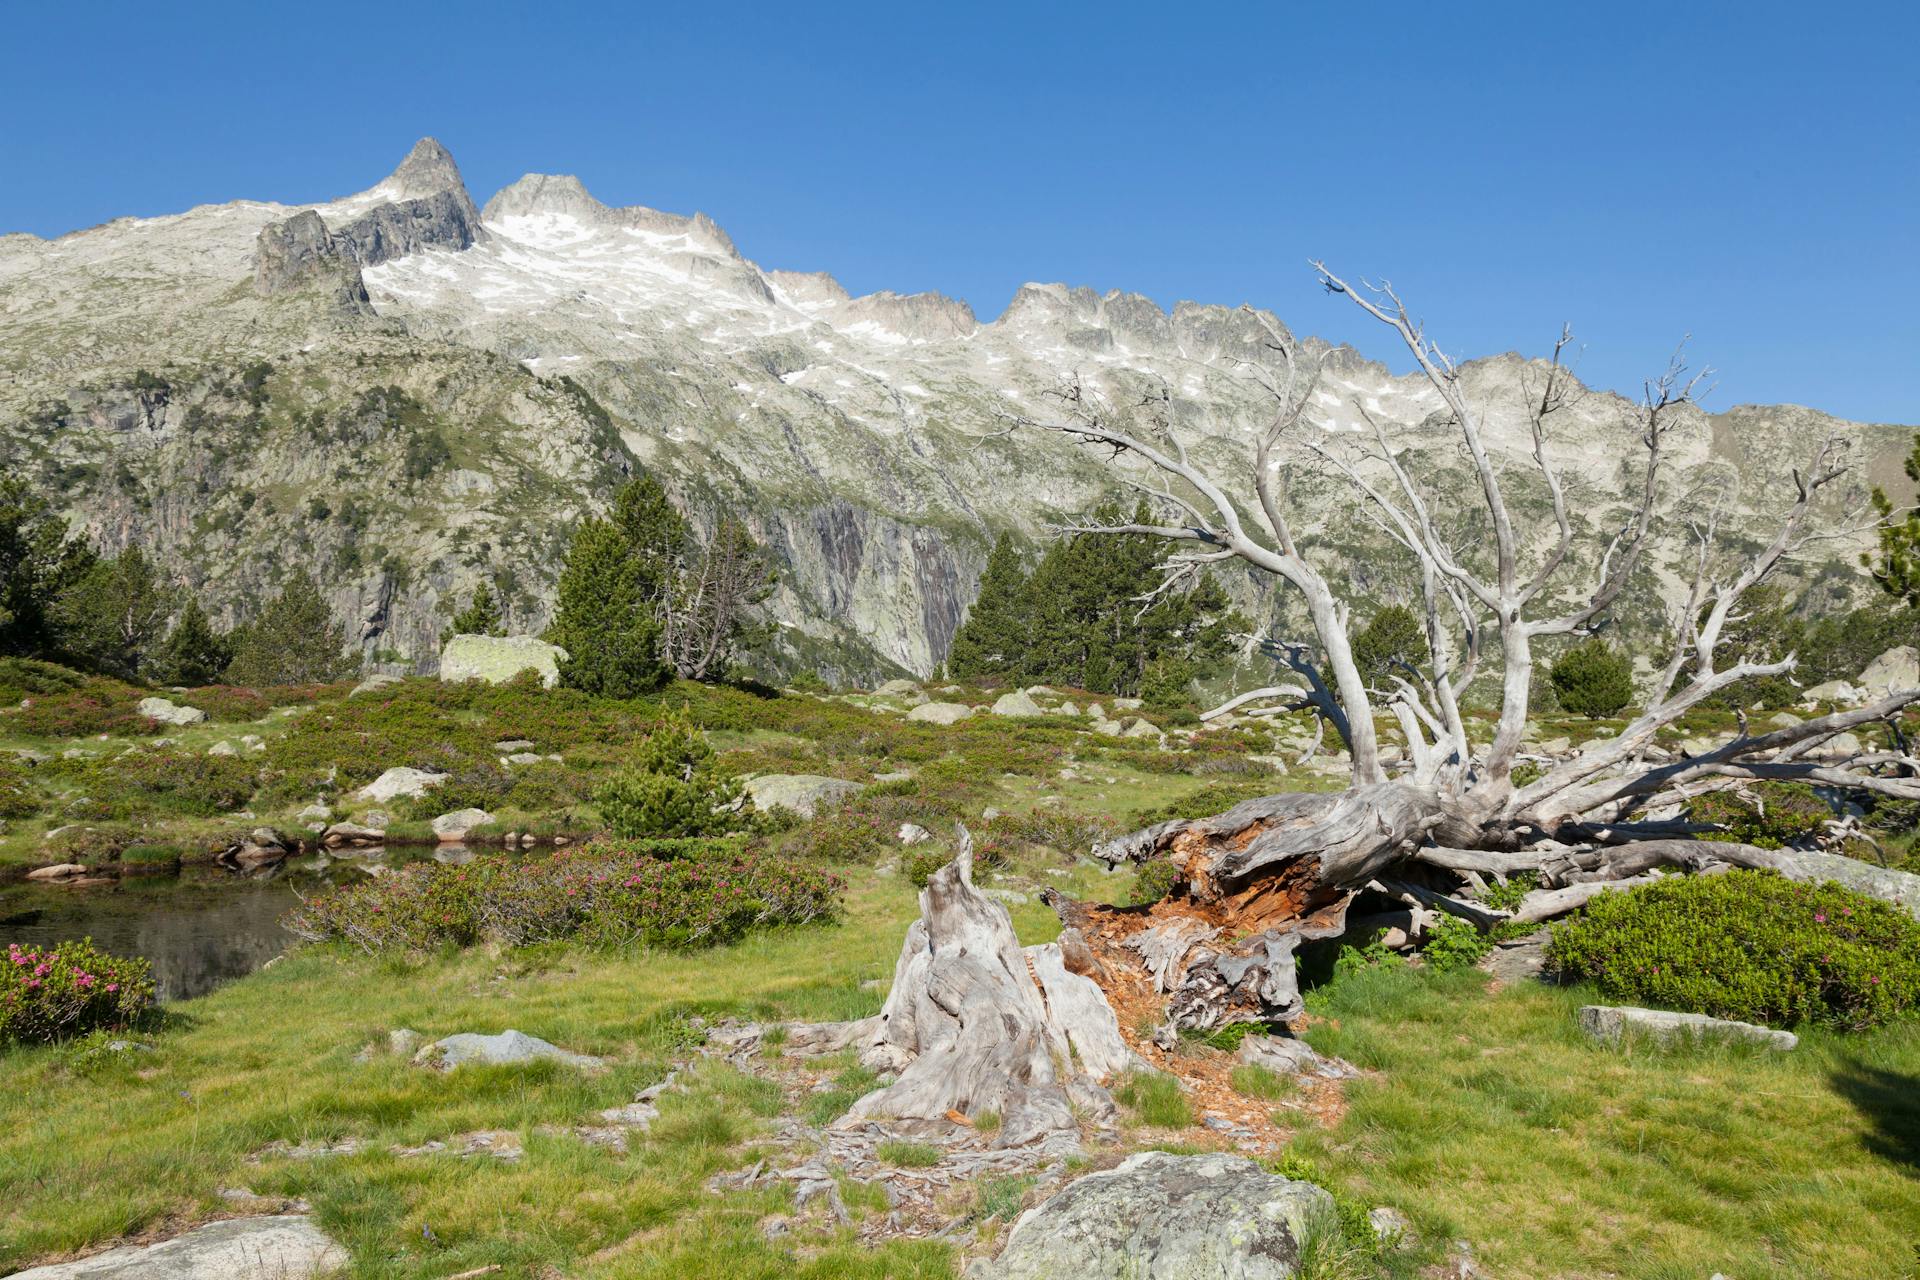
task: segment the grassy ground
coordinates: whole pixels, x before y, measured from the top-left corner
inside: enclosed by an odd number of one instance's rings
[[[851,1017],[874,1010],[882,996],[860,983],[888,974],[914,900],[902,878],[867,875],[854,882],[846,921],[692,955],[613,955],[576,951],[447,955],[400,963],[329,948],[308,949],[205,999],[175,1006],[151,1053],[92,1058],[72,1047],[5,1051],[9,1088],[0,1100],[0,1264],[15,1264],[234,1211],[221,1188],[310,1201],[319,1220],[352,1248],[354,1277],[432,1278],[498,1262],[508,1277],[568,1277],[947,1276],[957,1261],[943,1245],[860,1246],[847,1230],[767,1242],[757,1224],[785,1207],[778,1192],[710,1194],[706,1178],[747,1163],[779,1100],[763,1082],[711,1064],[696,1071],[689,1094],[669,1095],[653,1133],[621,1156],[539,1128],[577,1124],[659,1078],[689,1042],[688,1015]],[[1894,1278],[1920,1274],[1920,1028],[1911,1023],[1847,1040],[1814,1036],[1794,1055],[1600,1049],[1572,1028],[1581,994],[1527,985],[1491,993],[1477,974],[1438,977],[1406,967],[1347,975],[1315,995],[1314,1043],[1376,1073],[1349,1088],[1351,1107],[1332,1129],[1307,1129],[1294,1146],[1348,1200],[1400,1207],[1428,1240],[1466,1238],[1494,1276]],[[602,1076],[542,1067],[433,1073],[382,1053],[356,1064],[354,1054],[400,1025],[432,1035],[512,1027],[615,1060]],[[526,1147],[522,1160],[394,1155],[387,1150],[482,1130],[512,1130]],[[363,1142],[357,1155],[248,1161],[269,1144],[346,1140]],[[1027,941],[1051,935],[1048,913],[1033,904],[1014,908]],[[1075,890],[1113,890],[1079,870]]]

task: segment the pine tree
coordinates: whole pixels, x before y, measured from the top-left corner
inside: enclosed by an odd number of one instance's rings
[[[210,684],[219,679],[234,656],[230,638],[216,631],[196,599],[190,596],[157,654],[151,674],[159,683],[191,687]]]
[[[658,480],[648,473],[628,482],[616,495],[610,519],[626,540],[631,551],[636,591],[644,604],[657,610],[667,601],[685,567],[692,540],[688,524],[672,504]]]
[[[566,650],[569,656],[559,664],[560,678],[567,686],[603,696],[625,698],[639,696],[659,687],[671,673],[661,654],[661,625],[652,602],[644,597],[643,580],[628,533],[616,521],[590,516],[576,529],[557,587],[556,613],[545,638]]]
[[[1872,492],[1872,501],[1880,516],[1877,554],[1862,554],[1861,560],[1883,591],[1911,609],[1920,609],[1920,506],[1897,512],[1883,490],[1876,485]],[[1913,448],[1904,464],[1909,479],[1920,481],[1920,433],[1916,433]]]
[[[946,662],[948,674],[955,678],[969,679],[1015,672],[1028,659],[1028,627],[1031,604],[1027,596],[1028,577],[1011,534],[1002,533],[994,544],[982,576],[977,596],[951,642]]]
[[[476,588],[467,606],[452,618],[450,633],[456,635],[502,636],[506,634],[501,612],[495,600],[491,586],[486,579],[482,579]]]
[[[129,680],[138,679],[148,667],[165,633],[167,620],[173,608],[173,595],[139,547],[134,545],[116,557],[98,559],[56,596],[49,612],[60,649],[81,664]]]
[[[1409,666],[1417,670],[1425,666],[1430,657],[1426,631],[1420,619],[1406,606],[1388,605],[1377,611],[1364,629],[1352,638],[1352,654],[1360,675],[1371,689],[1392,689],[1394,676],[1409,678]]]
[[[82,539],[68,537],[66,523],[21,475],[0,476],[0,653],[34,656],[51,655],[57,641],[49,612],[57,596],[89,570],[96,557]]]
[[[341,679],[357,668],[358,659],[343,652],[346,644],[344,629],[333,617],[312,578],[302,572],[288,579],[273,602],[236,636],[234,657],[225,676],[232,683],[258,687],[323,683]]]
[[[1570,713],[1596,719],[1612,716],[1627,706],[1633,695],[1631,660],[1598,637],[1593,637],[1570,649],[1552,665],[1550,678],[1560,706]]]

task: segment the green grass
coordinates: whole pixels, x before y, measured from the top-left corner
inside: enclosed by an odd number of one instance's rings
[[[940,1150],[930,1145],[890,1139],[881,1143],[875,1148],[875,1157],[882,1163],[903,1168],[931,1168],[939,1163],[941,1156]]]
[[[1601,1258],[1607,1274],[1650,1280],[1721,1273],[1747,1280],[1915,1276],[1920,1265],[1920,1023],[1912,1020],[1861,1036],[1808,1035],[1793,1054],[1710,1046],[1661,1051],[1602,1047],[1578,1032],[1574,1012],[1594,994],[1521,983],[1490,996],[1479,974],[1434,975],[1403,967],[1352,972],[1311,998],[1319,1023],[1307,1036],[1314,1046],[1382,1074],[1348,1086],[1349,1111],[1332,1131],[1308,1130],[1295,1145],[1350,1199],[1400,1207],[1426,1238],[1467,1238],[1491,1275],[1590,1276]]]
[[[1252,1098],[1271,1101],[1293,1097],[1298,1091],[1297,1082],[1291,1077],[1273,1071],[1264,1067],[1249,1064],[1234,1068],[1230,1076],[1230,1082],[1235,1091]]]
[[[1113,1092],[1117,1101],[1128,1110],[1139,1123],[1151,1127],[1175,1129],[1186,1128],[1194,1123],[1191,1108],[1177,1080],[1171,1075],[1149,1071],[1136,1071],[1123,1078]]]

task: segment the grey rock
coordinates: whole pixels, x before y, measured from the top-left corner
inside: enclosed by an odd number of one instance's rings
[[[375,692],[393,685],[402,683],[402,677],[391,673],[371,673],[360,681],[350,692],[348,696],[353,697]]]
[[[1913,646],[1899,646],[1881,653],[1860,672],[1858,683],[1873,699],[1883,697],[1892,692],[1920,688],[1920,651]]]
[[[1250,1035],[1242,1039],[1239,1055],[1242,1062],[1285,1075],[1306,1074],[1331,1079],[1343,1079],[1358,1076],[1358,1070],[1343,1060],[1320,1055],[1303,1041],[1282,1036]]]
[[[810,818],[815,816],[822,805],[831,805],[863,790],[864,784],[827,776],[799,774],[769,774],[750,779],[744,785],[756,808],[764,810],[779,808]]]
[[[136,705],[136,710],[139,715],[155,722],[179,726],[190,725],[206,721],[209,715],[204,710],[174,703],[168,699],[156,696],[141,699]]]
[[[417,1052],[424,1038],[420,1032],[407,1028],[396,1028],[388,1031],[388,1052],[394,1056],[408,1057]]]
[[[1381,1245],[1390,1248],[1412,1243],[1415,1237],[1410,1221],[1399,1210],[1386,1206],[1380,1206],[1368,1211],[1368,1221],[1376,1239]]]
[[[237,748],[229,741],[223,739],[212,744],[207,750],[206,754],[210,756],[234,756],[238,754]]]
[[[1302,1240],[1312,1219],[1332,1211],[1332,1197],[1319,1187],[1269,1174],[1245,1157],[1221,1154],[1186,1156],[1144,1151],[1112,1170],[1084,1175],[1019,1218],[998,1258],[968,1271],[982,1280],[1195,1280],[1283,1280],[1294,1275]]]
[[[873,691],[877,696],[905,696],[920,692],[918,684],[910,680],[897,678],[886,681]]]
[[[443,783],[447,775],[404,766],[387,769],[375,780],[354,793],[357,798],[379,803],[387,803],[399,797],[420,798],[430,789]]]
[[[906,719],[910,721],[931,723],[943,725],[950,725],[973,716],[973,708],[964,704],[941,702],[928,702],[915,707],[907,713]]]
[[[494,821],[494,815],[478,808],[469,807],[440,815],[433,819],[430,825],[437,838],[444,843],[459,842],[471,829]]]
[[[1578,1013],[1580,1025],[1589,1036],[1609,1042],[1619,1042],[1625,1035],[1638,1034],[1663,1043],[1670,1043],[1683,1038],[1702,1040],[1716,1039],[1755,1044],[1781,1051],[1789,1051],[1798,1046],[1797,1035],[1745,1022],[1713,1018],[1705,1015],[1619,1006],[1583,1006]]]
[[[902,823],[897,833],[897,838],[902,845],[911,846],[926,842],[931,839],[931,833],[917,824],[907,822]]]
[[[348,1252],[303,1215],[274,1215],[237,1218],[201,1226],[157,1245],[121,1247],[77,1261],[38,1267],[15,1273],[15,1280],[307,1280],[329,1274],[349,1263]]]
[[[499,752],[514,752],[530,750],[535,744],[532,740],[523,739],[508,739],[494,742],[493,749]]]
[[[454,635],[441,651],[439,677],[443,681],[481,680],[494,684],[503,683],[528,670],[537,672],[544,687],[553,688],[559,681],[558,663],[568,657],[565,650],[531,636],[494,637],[475,635]]]
[[[416,1055],[416,1062],[443,1070],[451,1070],[466,1064],[513,1064],[548,1059],[583,1068],[604,1066],[602,1059],[565,1050],[538,1038],[511,1029],[494,1035],[460,1033],[429,1044]]]
[[[74,879],[88,874],[89,868],[83,864],[73,863],[62,863],[32,869],[26,873],[26,879],[38,882],[53,882]]]
[[[1037,717],[1046,713],[1026,690],[1005,693],[992,704],[991,713],[998,716],[1017,717]]]
[[[322,834],[322,843],[331,849],[346,846],[368,846],[382,843],[386,837],[383,829],[351,822],[341,822],[328,825]]]

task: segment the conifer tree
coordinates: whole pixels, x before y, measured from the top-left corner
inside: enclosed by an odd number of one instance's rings
[[[115,557],[97,559],[55,596],[50,613],[59,648],[81,664],[128,680],[137,679],[149,665],[165,633],[167,620],[173,608],[173,595],[137,544]]]
[[[632,698],[658,688],[671,674],[661,655],[661,625],[653,603],[643,593],[646,577],[627,531],[614,520],[589,517],[576,529],[557,587],[556,614],[544,638],[566,650],[569,656],[558,665],[562,684],[607,697]]]
[[[489,582],[483,578],[477,586],[467,606],[455,615],[451,623],[450,634],[463,635],[502,636],[506,634],[503,619]]]
[[[90,568],[95,557],[83,539],[69,538],[66,523],[22,475],[0,476],[0,654],[39,655],[51,654],[56,642],[50,610],[56,597]]]
[[[335,621],[313,578],[303,572],[291,576],[268,607],[236,637],[234,657],[225,675],[229,682],[257,687],[323,683],[343,678],[359,667],[357,658],[344,652],[346,641],[343,625]]]
[[[217,681],[234,656],[229,638],[216,630],[196,599],[189,596],[156,657],[151,675],[160,683],[184,686],[201,686]]]
[[[1880,517],[1877,554],[1862,554],[1861,560],[1883,591],[1911,609],[1920,609],[1920,506],[1898,512],[1882,489],[1876,485],[1872,492],[1872,501]],[[1905,472],[1911,480],[1920,481],[1920,433],[1916,433],[1912,450],[1905,462]]]
[[[966,679],[1022,672],[1028,659],[1030,602],[1027,597],[1028,576],[1011,534],[1002,533],[994,544],[981,579],[978,594],[951,643],[946,662],[949,676]]]

